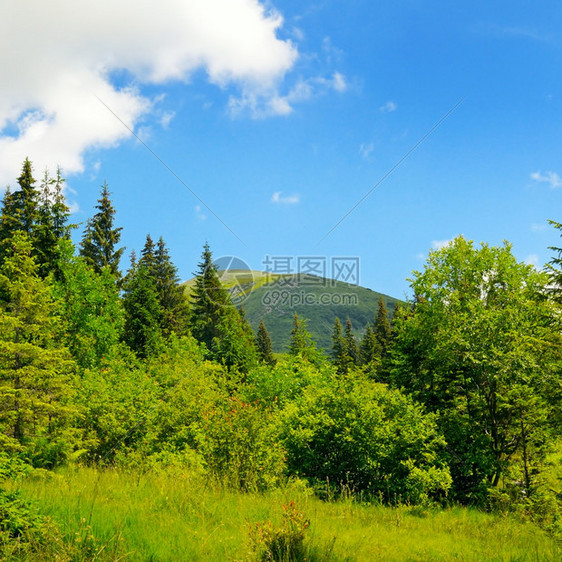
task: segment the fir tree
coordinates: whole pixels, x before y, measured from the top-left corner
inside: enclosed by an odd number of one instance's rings
[[[291,337],[289,349],[289,353],[294,356],[298,356],[306,359],[313,363],[318,363],[321,359],[321,355],[316,346],[316,345],[307,329],[306,322],[304,319],[300,319],[297,313],[295,313],[293,327],[291,333]]]
[[[56,278],[60,279],[60,272],[58,268],[59,253],[57,245],[62,239],[70,240],[70,232],[73,226],[67,224],[70,213],[63,191],[64,181],[59,167],[56,179],[51,178],[47,170],[43,179],[39,196],[38,217],[34,249],[41,276],[45,277],[52,272]]]
[[[363,364],[368,365],[374,362],[380,361],[381,351],[381,346],[370,324],[368,324],[364,335],[361,341],[360,349],[361,353],[361,359]]]
[[[339,374],[344,374],[348,371],[349,358],[346,352],[346,342],[343,334],[343,330],[341,322],[338,317],[336,317],[332,334],[332,355],[333,361]]]
[[[211,358],[220,362],[230,368],[234,367],[246,373],[257,360],[257,351],[255,346],[253,333],[246,320],[240,314],[234,305],[228,292],[222,285],[218,276],[217,270],[212,260],[212,255],[209,246],[205,244],[194,287],[191,297],[192,329],[193,336],[200,342],[205,344]]]
[[[65,432],[73,410],[69,405],[72,388],[73,363],[68,352],[60,343],[61,330],[51,286],[38,276],[36,264],[32,256],[32,245],[26,233],[17,231],[10,240],[9,251],[0,269],[0,385],[0,440],[3,448],[34,452],[36,464],[50,466],[60,461],[72,445]]]
[[[256,337],[256,345],[260,359],[263,362],[269,365],[276,365],[276,360],[273,354],[272,347],[272,343],[270,335],[263,320],[261,318]]]
[[[32,165],[27,157],[23,164],[21,176],[17,179],[20,189],[14,193],[17,226],[16,229],[25,232],[33,242],[38,216],[38,198],[39,194],[35,187],[36,180],[32,176]]]
[[[127,274],[127,281],[124,285],[123,306],[125,317],[123,335],[123,341],[135,352],[137,356],[143,359],[156,354],[162,349],[162,335],[160,327],[162,314],[155,285],[147,266],[140,262]]]
[[[155,264],[155,245],[150,235],[151,234],[147,234],[145,244],[141,251],[141,255],[139,263],[143,265],[147,268],[150,275],[156,277]]]
[[[32,165],[27,157],[23,164],[21,174],[17,181],[20,189],[12,193],[8,188],[3,198],[2,210],[0,214],[0,264],[8,251],[5,245],[5,241],[10,240],[15,232],[20,231],[25,232],[34,247],[38,216],[38,192],[35,188],[35,180],[32,174]]]
[[[171,260],[166,246],[162,237],[160,237],[154,252],[154,274],[156,287],[162,312],[162,322],[161,326],[163,333],[167,336],[173,333],[180,335],[186,334],[188,330],[189,314],[189,308],[187,299],[183,288],[180,284],[180,282],[176,267]]]
[[[202,260],[198,265],[199,269],[196,274],[195,283],[191,297],[192,327],[192,334],[197,340],[206,345],[208,350],[212,349],[214,339],[219,336],[219,325],[227,308],[233,308],[233,304],[227,291],[221,284],[217,270],[212,260],[212,254],[208,244],[205,244],[202,256]]]
[[[381,349],[381,354],[384,358],[388,350],[391,340],[391,328],[388,316],[388,312],[386,306],[382,297],[379,297],[378,309],[373,330]]]
[[[106,182],[104,182],[97,207],[98,212],[91,218],[87,222],[80,246],[80,254],[95,271],[99,273],[104,267],[108,267],[111,273],[118,279],[120,279],[119,264],[124,248],[116,248],[120,240],[122,227],[114,228],[114,219],[115,211],[110,199],[110,193]]]
[[[351,365],[358,365],[360,361],[360,351],[354,334],[351,320],[348,317],[346,321],[345,334],[345,344],[346,352],[350,359]]]

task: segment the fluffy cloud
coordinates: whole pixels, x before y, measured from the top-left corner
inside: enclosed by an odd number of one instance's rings
[[[389,113],[395,111],[398,107],[398,106],[395,102],[391,101],[387,101],[383,106],[379,107],[379,111],[383,113]]]
[[[432,241],[432,249],[437,250],[439,250],[449,245],[453,242],[454,238],[450,238],[452,239],[442,240],[436,240]]]
[[[545,183],[552,189],[562,187],[562,179],[556,172],[548,171],[543,174],[538,171],[530,175],[531,179],[539,183]]]
[[[264,103],[259,91],[248,91],[238,97],[232,96],[229,101],[229,107],[232,115],[235,116],[248,111],[253,118],[262,118],[274,115],[287,115],[292,113],[294,104],[303,102],[331,91],[342,93],[346,91],[348,87],[345,77],[340,72],[335,72],[328,78],[319,76],[310,78],[306,80],[299,80],[289,91],[286,95],[273,95]]]
[[[374,145],[371,141],[370,143],[363,143],[360,145],[359,152],[363,159],[369,159],[369,158],[374,150]]]
[[[300,197],[297,195],[285,196],[284,198],[281,191],[273,193],[271,201],[277,204],[296,204],[300,202]]]
[[[133,0],[99,0],[92,2],[57,0],[4,0],[0,22],[2,93],[0,100],[0,185],[13,181],[25,156],[31,156],[37,171],[59,163],[67,173],[80,172],[84,169],[83,155],[87,148],[113,146],[131,134],[97,99],[101,99],[126,123],[133,127],[153,108],[153,102],[142,95],[140,88],[143,84],[163,84],[170,81],[188,81],[193,72],[203,68],[210,82],[222,88],[235,84],[243,98],[252,98],[256,105],[267,105],[271,113],[287,111],[275,101],[278,84],[292,67],[298,55],[294,44],[276,37],[283,21],[279,14],[269,10],[258,0],[161,0],[158,4]],[[161,125],[166,126],[171,116],[163,115]]]

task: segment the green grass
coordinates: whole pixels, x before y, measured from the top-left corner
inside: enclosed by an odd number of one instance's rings
[[[38,504],[41,512],[52,517],[67,540],[80,541],[90,528],[97,542],[90,559],[171,561],[184,560],[254,560],[249,540],[250,525],[269,520],[278,527],[284,505],[293,500],[311,522],[305,540],[307,560],[462,560],[466,561],[487,560],[508,561],[559,560],[562,556],[559,546],[540,529],[509,517],[494,516],[475,510],[458,508],[439,510],[402,507],[394,508],[356,503],[350,499],[329,502],[319,501],[300,482],[266,494],[241,494],[185,472],[163,474],[75,468],[63,470],[54,477],[44,478],[32,477],[12,485]]]

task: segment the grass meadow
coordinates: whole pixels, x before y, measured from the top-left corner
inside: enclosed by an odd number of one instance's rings
[[[162,473],[118,470],[104,470],[75,467],[61,470],[57,474],[36,472],[34,476],[9,484],[35,503],[41,513],[50,517],[58,529],[59,541],[49,541],[49,547],[42,551],[39,544],[32,555],[16,551],[4,556],[5,560],[105,560],[160,561],[206,560],[244,561],[269,559],[346,561],[405,560],[521,561],[562,559],[561,545],[537,527],[508,516],[491,515],[475,509],[459,508],[388,507],[355,500],[350,496],[320,500],[301,482],[297,481],[269,493],[244,493],[232,491],[220,484],[181,470]],[[262,548],[267,537],[278,536],[285,524],[285,533],[302,534],[301,548],[281,554]],[[294,506],[305,525],[283,519],[287,504]]]

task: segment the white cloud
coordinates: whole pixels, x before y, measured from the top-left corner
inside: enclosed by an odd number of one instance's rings
[[[200,205],[196,205],[194,208],[197,218],[201,221],[203,221],[207,219],[207,217],[202,211],[202,209]]]
[[[542,224],[544,223],[536,224],[536,223],[531,225],[531,230],[535,232],[538,232],[547,230],[547,224]]]
[[[432,241],[431,245],[434,250],[439,250],[447,246],[453,242],[455,238],[450,238],[452,239],[440,240],[436,240]]]
[[[230,112],[234,117],[247,111],[253,118],[262,118],[274,115],[287,115],[292,113],[294,104],[306,101],[330,91],[342,93],[347,90],[348,86],[345,78],[340,72],[335,72],[328,78],[318,76],[307,79],[301,79],[292,87],[286,95],[273,94],[265,104],[258,92],[245,92],[241,97],[232,96],[229,101]]]
[[[562,187],[562,179],[557,173],[550,171],[545,172],[544,174],[538,171],[530,174],[531,179],[539,183],[546,183],[552,189]]]
[[[298,53],[292,41],[277,39],[277,32],[284,22],[279,14],[268,9],[258,0],[162,0],[157,4],[132,0],[98,0],[92,3],[78,2],[70,4],[65,0],[4,0],[0,22],[0,71],[2,78],[2,95],[0,99],[0,185],[13,182],[25,157],[29,155],[37,171],[60,163],[66,174],[84,171],[84,151],[90,148],[115,146],[131,134],[95,97],[100,97],[128,126],[135,127],[151,110],[155,103],[141,94],[140,86],[144,84],[163,84],[173,80],[188,82],[192,73],[202,68],[210,82],[223,88],[234,84],[244,98],[252,97],[257,105],[268,105],[275,99],[280,82],[295,63]],[[172,116],[164,113],[160,124],[165,127]],[[116,86],[112,77],[117,74],[123,86]]]
[[[374,145],[371,141],[370,143],[363,143],[360,145],[359,152],[361,156],[365,159],[368,159],[374,150]]]
[[[531,254],[525,259],[525,263],[529,265],[537,266],[539,262],[539,258],[538,255],[534,254]]]
[[[285,196],[284,198],[281,191],[273,193],[271,200],[273,203],[280,204],[296,204],[300,202],[300,197],[297,195]]]
[[[384,113],[389,113],[395,111],[398,107],[398,106],[395,102],[391,101],[387,101],[385,104],[380,107],[379,106],[379,111],[383,112]]]

